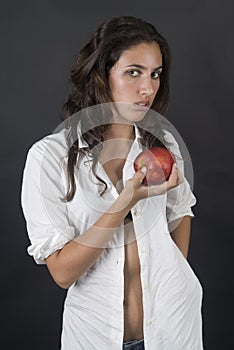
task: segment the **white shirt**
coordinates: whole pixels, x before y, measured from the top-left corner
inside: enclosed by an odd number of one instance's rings
[[[139,201],[132,209],[133,222],[137,243],[140,263],[144,317],[144,341],[146,350],[202,350],[202,316],[201,312],[203,291],[200,282],[186,259],[172,239],[168,229],[168,223],[185,215],[194,216],[191,207],[197,202],[185,177],[183,183],[171,190],[166,194]],[[66,243],[87,230],[118,197],[118,192],[99,163],[97,173],[107,184],[107,191],[100,197],[103,186],[95,177],[91,170],[92,162],[90,156],[79,157],[79,168],[75,168],[76,192],[72,201],[64,203],[59,198],[65,195],[67,188],[65,169],[68,148],[66,140],[67,130],[63,129],[56,134],[49,135],[34,143],[28,153],[24,170],[22,188],[22,208],[26,220],[27,230],[31,244],[28,248],[28,252],[39,265],[45,263],[44,259],[57,250],[62,248]],[[124,228],[122,224],[94,265],[86,272],[68,290],[64,306],[61,350],[122,350],[124,327],[124,311],[123,307],[124,293]],[[136,137],[123,168],[123,183],[134,175],[133,162],[142,149],[139,139],[139,131],[135,125]],[[179,147],[172,135],[165,129],[165,140],[173,142],[172,151],[180,156]],[[184,174],[183,161],[177,161],[180,171]],[[80,134],[79,139],[81,147],[87,146]]]

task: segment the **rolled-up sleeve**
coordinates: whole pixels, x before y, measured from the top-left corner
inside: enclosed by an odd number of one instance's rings
[[[66,203],[61,200],[65,194],[65,185],[63,175],[64,173],[62,164],[62,159],[59,151],[60,146],[57,142],[51,143],[46,138],[35,143],[29,150],[27,155],[23,173],[21,195],[21,204],[26,223],[28,236],[31,244],[27,248],[28,254],[31,255],[38,264],[44,264],[47,257],[57,250],[62,248],[66,243],[74,238],[74,227],[70,226],[68,216]]]
[[[192,191],[189,183],[184,175],[184,161],[181,154],[178,144],[172,134],[166,131],[165,136],[166,141],[170,143],[170,149],[176,157],[176,162],[183,179],[182,183],[176,187],[168,191],[167,195],[166,214],[168,223],[169,223],[184,216],[189,216],[194,217],[194,214],[191,208],[195,205],[197,201],[195,196]]]

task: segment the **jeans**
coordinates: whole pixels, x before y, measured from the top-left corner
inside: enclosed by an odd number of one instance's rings
[[[123,343],[123,348],[121,349],[126,350],[142,350],[146,349],[144,347],[144,339],[140,339],[142,340],[136,340],[128,341]]]

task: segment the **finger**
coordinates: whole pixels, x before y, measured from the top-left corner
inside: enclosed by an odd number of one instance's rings
[[[168,181],[164,181],[164,182],[158,185],[154,185],[146,186],[141,185],[139,189],[138,188],[139,193],[141,193],[142,198],[152,197],[155,196],[159,195],[163,195],[167,192],[168,188]],[[175,187],[175,186],[176,185],[172,186]]]
[[[180,171],[178,167],[177,169],[178,175],[177,183],[178,185],[182,183],[184,181],[183,176]]]
[[[144,166],[135,173],[132,179],[134,180],[135,178],[137,181],[137,183],[141,184],[146,175],[147,171],[147,168]]]
[[[177,186],[178,184],[178,171],[176,163],[174,163],[172,169],[171,173],[167,181],[166,182],[167,186],[167,190],[171,190],[170,189]]]
[[[147,170],[146,166],[142,166],[144,167],[140,168],[140,170],[145,176],[147,174]]]
[[[151,197],[157,195],[162,195],[166,193],[167,191],[167,182],[163,182],[162,184],[158,185],[152,185],[148,187],[148,197]]]

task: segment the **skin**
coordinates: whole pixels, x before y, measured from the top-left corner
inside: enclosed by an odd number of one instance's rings
[[[112,94],[113,102],[121,102],[121,108],[124,109],[124,113],[119,113],[118,118],[115,114],[115,122],[120,121],[130,123],[138,121],[144,117],[146,110],[142,110],[140,106],[135,103],[140,102],[146,102],[149,109],[154,100],[160,86],[160,74],[162,71],[162,58],[159,46],[155,43],[143,43],[132,47],[124,51],[119,59],[110,71],[109,82]]]
[[[80,236],[69,242],[61,249],[52,254],[45,260],[51,274],[57,284],[63,288],[69,288],[86,271],[94,264],[115,232],[116,228],[120,226],[131,209],[141,199],[162,194],[181,183],[181,178],[175,164],[169,178],[164,184],[147,187],[142,185],[145,174],[142,169],[136,172],[126,183],[124,188],[122,184],[122,171],[126,158],[135,136],[132,123],[143,118],[147,110],[152,104],[160,85],[160,75],[162,63],[161,51],[156,43],[141,43],[123,52],[119,60],[110,71],[109,82],[114,102],[122,102],[117,113],[113,117],[113,122],[104,134],[104,143],[99,160],[119,194],[112,206],[85,232]],[[125,255],[126,259],[124,274],[125,278],[124,333],[124,340],[139,339],[143,337],[143,315],[141,299],[141,289],[139,273],[139,261],[133,227],[126,225],[126,233],[133,237],[130,243],[125,245]],[[173,231],[173,238],[185,256],[187,256],[190,227],[189,218],[185,219]],[[139,101],[146,102],[147,106],[143,107],[138,105]],[[121,137],[121,145],[119,140]]]

